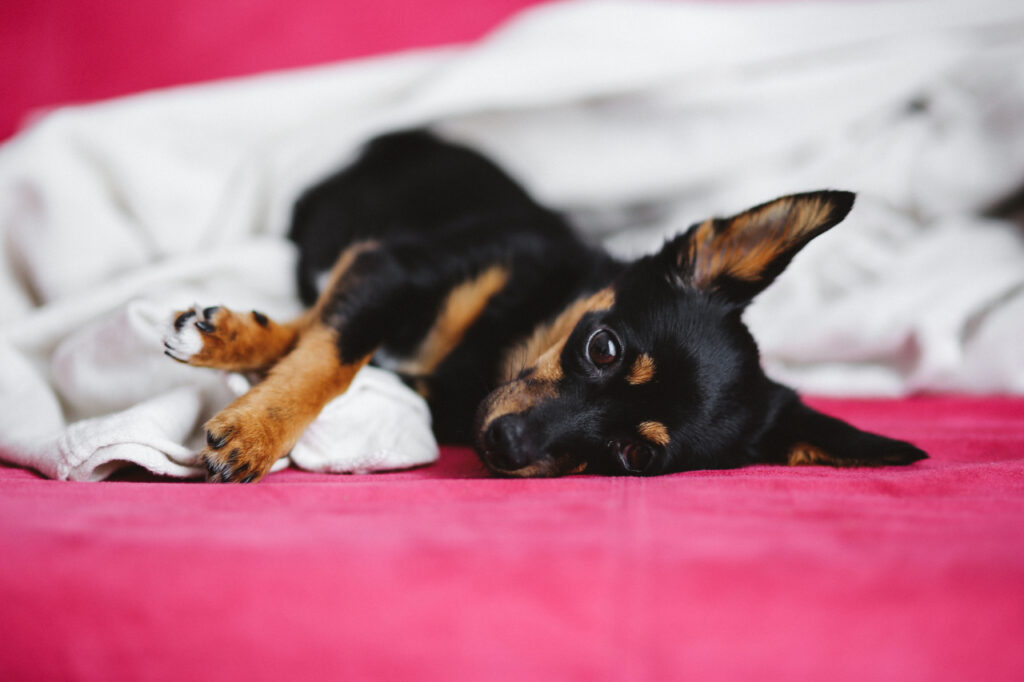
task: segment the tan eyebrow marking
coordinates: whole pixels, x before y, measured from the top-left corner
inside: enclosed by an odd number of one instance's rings
[[[503,361],[502,381],[512,381],[521,369],[532,367],[536,369],[534,377],[556,382],[561,376],[560,355],[565,344],[579,320],[588,312],[610,309],[614,305],[615,297],[614,291],[609,287],[575,301],[563,311],[551,322],[538,328],[526,341],[513,347],[506,355]]]
[[[644,438],[652,442],[661,446],[665,446],[669,444],[670,438],[666,426],[660,422],[654,421],[645,421],[638,425],[638,433]]]
[[[655,366],[654,359],[649,355],[645,353],[637,357],[629,373],[626,378],[627,382],[632,385],[639,385],[647,383],[653,379],[655,372]]]

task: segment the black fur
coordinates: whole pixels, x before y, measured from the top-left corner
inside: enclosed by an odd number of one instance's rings
[[[794,201],[816,201],[832,208],[820,224],[786,247],[754,278],[722,274],[710,288],[692,284],[695,228],[668,243],[662,251],[632,263],[621,262],[577,236],[560,215],[536,203],[520,186],[479,153],[418,131],[386,135],[370,143],[356,162],[308,191],[296,205],[291,236],[300,249],[299,287],[309,305],[319,296],[315,283],[349,245],[371,239],[376,246],[359,255],[327,295],[321,320],[339,331],[339,355],[346,364],[375,351],[378,358],[403,358],[414,352],[437,317],[449,290],[497,263],[507,268],[508,281],[470,326],[455,349],[428,375],[404,378],[428,397],[438,438],[443,442],[475,444],[486,464],[498,473],[511,473],[537,463],[561,463],[530,469],[545,474],[566,473],[568,458],[596,473],[650,475],[695,468],[725,468],[760,462],[785,462],[792,446],[803,442],[831,455],[834,464],[906,464],[926,456],[912,445],[867,433],[806,407],[793,391],[766,378],[760,367],[757,346],[740,318],[746,303],[778,275],[805,243],[839,222],[851,208],[853,195],[834,191],[799,195]],[[500,373],[506,353],[581,297],[612,286],[615,306],[582,315],[559,356],[560,378],[545,389],[550,395],[522,412],[484,424],[482,415],[501,389]],[[620,352],[613,362],[599,368],[588,358],[588,339],[597,329],[607,330]],[[626,378],[641,353],[654,359],[654,379],[634,385]],[[637,425],[647,421],[665,426],[669,442],[662,444],[637,436]],[[525,367],[512,382],[530,390],[534,367]],[[712,234],[722,233],[728,223],[715,223]]]
[[[291,236],[300,247],[299,283],[305,303],[317,299],[314,283],[318,273],[330,268],[344,248],[358,240],[372,238],[387,246],[360,259],[347,275],[358,287],[337,286],[324,312],[326,323],[343,329],[341,353],[344,363],[382,346],[387,356],[400,357],[412,352],[432,323],[449,289],[496,262],[507,263],[512,277],[456,349],[426,381],[437,437],[444,443],[472,443],[473,416],[479,403],[493,389],[501,356],[510,343],[529,335],[537,325],[555,315],[582,292],[601,288],[624,266],[600,251],[582,243],[560,216],[536,204],[522,189],[486,159],[471,150],[440,142],[422,131],[384,136],[372,142],[357,162],[306,193],[297,203]]]

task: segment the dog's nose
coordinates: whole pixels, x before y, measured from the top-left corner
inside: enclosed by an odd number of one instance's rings
[[[525,425],[525,419],[519,415],[511,414],[497,418],[487,428],[484,435],[484,443],[487,452],[495,466],[511,471],[522,468],[531,462],[524,439]]]

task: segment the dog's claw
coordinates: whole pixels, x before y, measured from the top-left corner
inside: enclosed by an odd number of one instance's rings
[[[215,326],[209,322],[203,321],[197,321],[195,324],[196,327],[202,331],[207,333],[211,333],[215,331]]]
[[[189,319],[195,315],[195,310],[187,310],[178,315],[175,319],[173,325],[176,331],[180,332]]]
[[[202,462],[207,471],[207,480],[211,482],[223,482],[228,480],[228,473],[226,465],[208,457],[204,456]]]
[[[232,431],[229,430],[216,437],[212,432],[207,431],[206,436],[206,440],[209,447],[215,450],[222,448],[227,442],[231,435]]]
[[[247,463],[237,464],[239,452],[236,448],[231,454],[226,461],[220,461],[208,455],[203,456],[202,463],[207,472],[206,480],[210,482],[226,483],[230,482],[249,483],[259,478],[259,472],[253,471]]]
[[[201,454],[200,460],[207,473],[207,480],[213,482],[241,482],[248,483],[260,479],[270,468],[274,461],[264,456],[265,452],[261,448],[262,440],[258,425],[249,425],[228,419],[222,419],[218,422],[208,423],[206,427],[206,446]]]

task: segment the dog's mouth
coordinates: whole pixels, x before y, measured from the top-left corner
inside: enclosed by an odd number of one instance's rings
[[[539,418],[535,412],[538,395],[521,393],[525,385],[519,381],[496,390],[483,402],[478,410],[475,426],[475,448],[485,466],[494,474],[501,477],[532,478],[557,477],[581,473],[589,467],[588,447],[582,447],[578,435],[561,433],[546,420]],[[502,411],[503,402],[510,402],[521,409],[513,411]]]
[[[526,437],[523,442],[502,442],[493,438],[493,434],[489,437],[487,433],[482,433],[477,437],[476,450],[487,469],[497,476],[511,478],[550,478],[583,473],[588,467],[589,463],[588,459],[579,455],[575,449],[567,448],[557,448],[550,450],[541,450],[533,448]]]
[[[632,439],[614,439],[606,441],[603,447],[582,438],[575,438],[570,441],[560,440],[557,444],[536,448],[529,433],[525,433],[497,438],[481,432],[477,437],[476,450],[481,460],[490,472],[500,477],[515,478],[551,478],[588,472],[600,475],[621,476],[652,476],[660,471],[659,459],[651,446]]]
[[[507,468],[495,462],[492,456],[485,452],[480,452],[481,458],[489,470],[497,476],[509,478],[548,478],[579,474],[585,472],[589,464],[587,460],[577,458],[567,454],[561,455],[547,455],[519,468]]]

